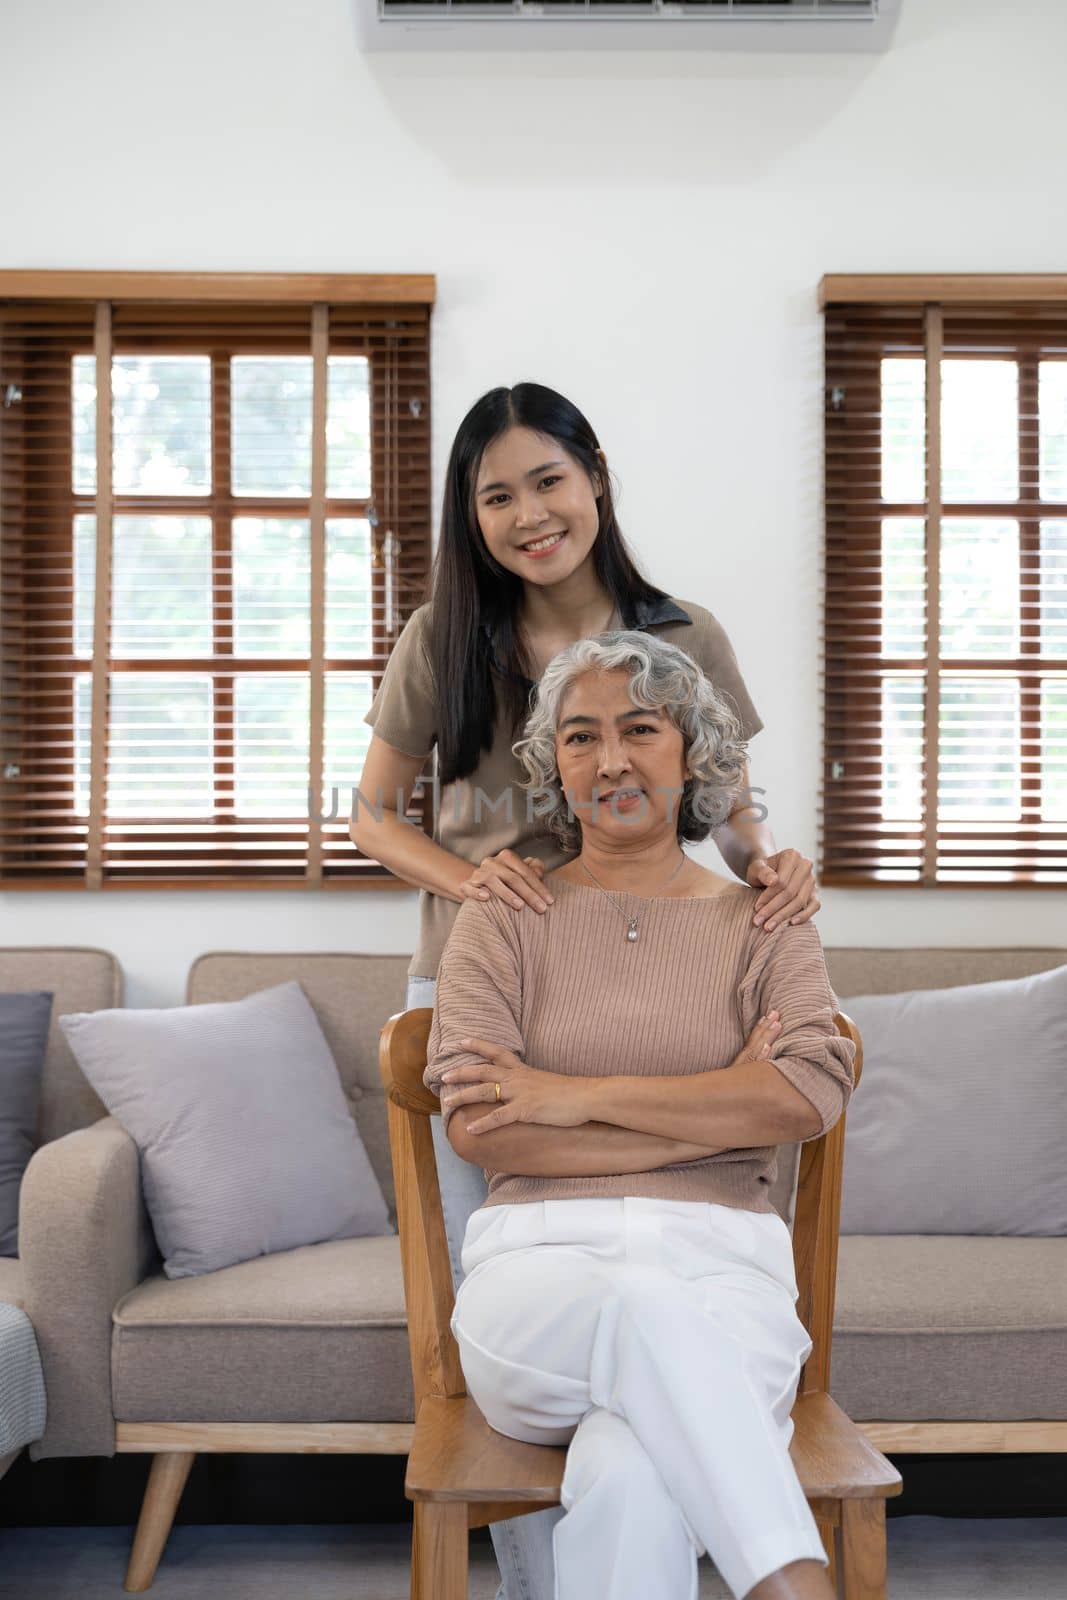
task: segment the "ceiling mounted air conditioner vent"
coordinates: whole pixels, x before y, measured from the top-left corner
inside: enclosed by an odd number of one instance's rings
[[[881,51],[887,47],[901,0],[358,0],[365,42],[372,47],[459,48],[474,49],[573,46],[589,48],[688,48],[696,42],[717,48]]]

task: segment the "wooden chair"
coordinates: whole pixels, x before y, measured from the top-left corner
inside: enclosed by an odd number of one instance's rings
[[[450,1329],[454,1295],[429,1119],[439,1112],[439,1100],[423,1083],[432,1008],[417,1008],[392,1015],[380,1034],[379,1064],[387,1096],[416,1411],[415,1429],[404,1489],[414,1504],[411,1600],[467,1600],[468,1530],[559,1504],[565,1449],[517,1442],[491,1429],[466,1393],[457,1345]],[[790,1454],[821,1533],[830,1564],[830,1578],[842,1600],[885,1600],[887,1580],[885,1499],[902,1491],[900,1475],[828,1394],[845,1125],[843,1116],[824,1137],[802,1144],[793,1233],[799,1315],[814,1344],[799,1378]],[[862,1043],[854,1023],[839,1012],[836,1027],[856,1042],[856,1080],[862,1069]]]

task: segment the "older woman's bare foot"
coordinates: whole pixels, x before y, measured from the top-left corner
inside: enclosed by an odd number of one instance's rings
[[[788,1564],[758,1583],[744,1596],[742,1600],[836,1600],[835,1592],[828,1575],[828,1569],[818,1561],[803,1559]]]

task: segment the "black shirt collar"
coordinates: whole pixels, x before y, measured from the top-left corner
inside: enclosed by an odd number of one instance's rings
[[[668,596],[651,600],[637,599],[629,610],[629,616],[624,606],[623,614],[628,627],[644,630],[649,624],[659,624],[674,621],[692,624],[692,616]]]
[[[645,631],[651,626],[672,622],[692,623],[692,616],[669,597],[647,599],[640,597],[632,602],[623,602],[621,609],[626,628]],[[482,621],[481,628],[486,640],[491,665],[501,676],[505,674],[496,654],[493,625],[488,621]],[[533,681],[522,675],[517,675],[526,686],[533,687]]]

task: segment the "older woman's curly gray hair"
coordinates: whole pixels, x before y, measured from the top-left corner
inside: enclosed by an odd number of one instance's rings
[[[563,696],[576,678],[588,670],[629,670],[629,691],[636,706],[665,711],[683,735],[683,756],[686,776],[677,817],[678,840],[699,842],[727,818],[741,790],[747,748],[737,716],[691,657],[679,647],[640,630],[620,630],[582,639],[560,651],[548,664],[534,693],[523,737],[511,746],[529,776],[525,788],[538,790],[545,799],[532,808],[533,814],[546,816],[548,827],[568,852],[580,850],[581,826],[563,789],[554,751]]]

